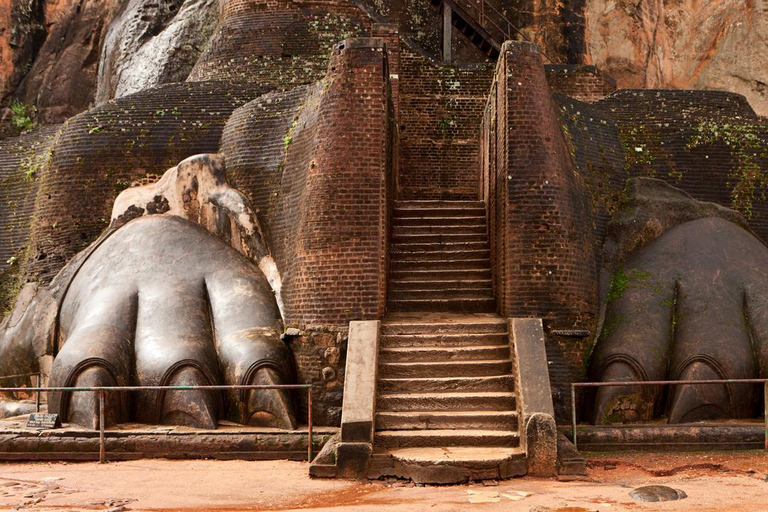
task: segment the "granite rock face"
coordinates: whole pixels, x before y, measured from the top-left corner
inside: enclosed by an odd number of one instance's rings
[[[86,109],[93,102],[99,54],[103,37],[112,18],[121,4],[120,0],[56,0],[43,2],[38,0],[1,0],[0,5],[0,53],[3,57],[0,72],[3,81],[2,90],[2,106],[8,106],[11,95],[24,103],[37,106],[37,121],[46,124],[58,123]]]
[[[696,0],[589,0],[585,7],[587,59],[616,78],[620,88],[682,88],[727,90],[745,95],[759,115],[768,115],[768,87],[765,77],[768,66],[768,21],[765,16],[766,4],[761,0],[722,0],[715,2],[701,2]]]
[[[181,82],[186,79],[218,22],[219,4],[217,0],[130,0],[108,29],[101,53],[96,101],[100,103],[167,83]]]

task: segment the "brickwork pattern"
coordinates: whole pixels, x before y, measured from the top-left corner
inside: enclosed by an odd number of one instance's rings
[[[370,19],[349,1],[297,1],[229,0],[223,3],[221,19],[219,26],[191,73],[188,81],[223,80],[256,82],[284,89],[299,85],[311,84],[323,78],[327,69],[328,59],[335,44],[347,38],[370,34]]]
[[[599,100],[616,91],[617,87],[615,79],[591,65],[546,65],[545,69],[548,83],[553,92],[565,95],[584,102],[591,102]]]
[[[43,128],[33,133],[0,141],[0,320],[11,305],[18,284],[18,271],[27,253],[32,218],[39,181],[51,155],[50,150],[54,143],[60,124]]]
[[[328,77],[319,85],[261,98],[235,113],[225,132],[222,147],[233,184],[249,195],[263,220],[265,235],[281,267],[286,320],[289,325],[345,325],[352,320],[381,318],[384,310],[386,276],[387,218],[390,114],[386,62],[382,40],[362,47],[353,40],[339,46],[332,59]]]
[[[649,176],[662,179],[687,192],[699,200],[715,202],[727,207],[736,207],[748,216],[751,227],[764,240],[768,240],[768,201],[764,196],[765,188],[758,186],[753,193],[751,210],[740,207],[739,194],[744,198],[745,188],[738,189],[739,183],[749,185],[749,180],[743,181],[744,176],[758,177],[757,169],[768,170],[768,122],[756,115],[743,96],[731,93],[711,91],[623,90],[593,104],[595,108],[614,119],[621,145],[625,153],[625,170],[633,176]]]
[[[445,199],[470,200],[478,198],[479,128],[493,76],[492,68],[464,69],[439,65],[402,43],[400,49],[399,121],[399,195],[401,199]]]
[[[598,313],[596,241],[594,237],[592,203],[585,181],[576,171],[547,82],[540,54],[536,46],[528,43],[506,44],[499,62],[491,95],[484,117],[481,167],[487,172],[487,201],[490,217],[496,295],[502,315],[508,317],[543,317],[548,328],[577,328],[594,330]],[[584,357],[580,347],[572,348],[549,336],[547,348],[554,396],[567,396],[568,385],[582,370]],[[567,407],[567,400],[557,400],[559,405]]]
[[[125,97],[98,107],[72,118],[64,125],[51,150],[52,154],[39,183],[31,235],[31,252],[24,271],[31,278],[49,282],[70,258],[93,241],[108,225],[113,202],[118,193],[147,174],[160,174],[184,159],[195,154],[217,151],[223,126],[233,110],[268,90],[260,85],[233,85],[219,82],[175,84]]]

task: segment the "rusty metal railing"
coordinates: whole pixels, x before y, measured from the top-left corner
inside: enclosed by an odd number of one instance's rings
[[[313,454],[313,416],[312,412],[313,398],[312,384],[300,384],[298,385],[230,385],[208,386],[123,386],[101,387],[42,387],[38,386],[34,388],[0,388],[0,393],[9,392],[29,392],[34,391],[38,393],[45,392],[99,392],[99,463],[106,463],[105,416],[105,397],[108,392],[162,391],[195,391],[199,390],[208,391],[249,390],[268,390],[272,389],[285,390],[307,390],[308,394],[308,462],[312,462]],[[21,376],[9,376],[2,379],[7,379]],[[137,435],[145,434],[142,432]]]
[[[29,377],[36,377],[35,388],[39,389],[41,385],[41,379],[42,375],[39,371],[34,373],[20,374],[14,375],[0,376],[0,381],[4,381]],[[40,391],[36,391],[35,396],[36,412],[40,413],[41,407],[41,395]],[[26,392],[30,391],[30,388],[22,388]]]
[[[724,379],[722,380],[686,380],[664,381],[633,381],[593,382],[571,383],[571,404],[572,434],[574,447],[578,448],[577,431],[576,394],[576,388],[622,387],[637,386],[693,385],[736,384],[763,384],[764,418],[764,427],[765,431],[764,444],[765,451],[768,451],[768,379]]]
[[[455,5],[463,10],[468,14],[474,17],[478,24],[492,36],[501,39],[497,42],[500,46],[506,41],[512,39],[513,34],[517,34],[523,41],[533,42],[526,36],[524,32],[512,23],[505,14],[491,4],[486,0],[452,0]],[[555,62],[540,49],[541,54],[548,60],[553,63]]]

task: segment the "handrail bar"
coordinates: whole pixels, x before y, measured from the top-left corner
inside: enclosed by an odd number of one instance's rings
[[[20,378],[31,377],[36,377],[36,387],[39,388],[41,384],[42,374],[41,372],[34,372],[30,373],[13,375],[0,376],[0,381]],[[41,406],[41,398],[40,391],[36,391],[36,397],[35,401],[36,407],[36,412],[40,412]],[[35,388],[22,388],[22,391],[18,392],[28,392],[31,390],[35,391]]]
[[[765,428],[764,449],[768,452],[768,379],[754,378],[752,379],[717,379],[695,380],[668,380],[646,381],[623,381],[589,382],[571,383],[571,406],[572,434],[574,447],[578,448],[577,434],[576,389],[579,388],[619,387],[636,386],[655,386],[678,385],[693,385],[702,384],[706,385],[717,384],[763,384],[764,416]]]
[[[44,392],[99,392],[99,463],[106,463],[105,416],[105,395],[109,392],[160,391],[192,391],[261,390],[277,389],[282,390],[308,390],[308,462],[312,462],[313,454],[313,386],[309,384],[269,385],[243,385],[179,386],[106,386],[84,387],[41,387],[38,379],[38,386],[33,388],[21,387],[0,387],[0,393],[9,392],[38,392],[38,413],[39,411],[39,393]]]

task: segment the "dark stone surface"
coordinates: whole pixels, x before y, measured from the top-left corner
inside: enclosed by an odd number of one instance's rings
[[[592,381],[737,379],[764,377],[768,374],[768,330],[768,276],[765,271],[768,261],[768,248],[746,228],[745,222],[734,212],[713,204],[699,203],[683,193],[655,180],[636,183],[633,199],[611,222],[604,265],[613,271],[612,284],[604,289],[606,309],[602,332],[591,361]],[[671,424],[719,418],[746,418],[756,416],[757,390],[747,384],[677,386],[673,389],[620,387],[600,388],[595,394],[593,419],[596,423],[647,420],[664,414]]]
[[[687,495],[684,491],[660,485],[652,485],[638,488],[629,493],[632,498],[640,502],[660,502],[681,500],[687,498]]]

